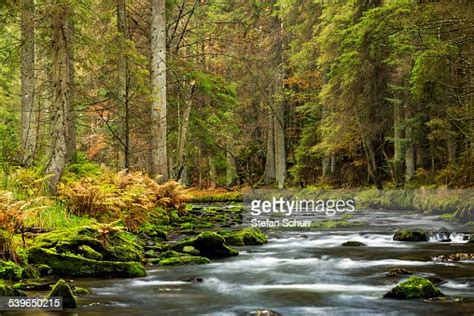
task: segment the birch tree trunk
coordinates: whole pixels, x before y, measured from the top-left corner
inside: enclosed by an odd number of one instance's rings
[[[34,0],[21,0],[20,4],[21,8],[21,36],[22,40],[21,55],[21,99],[22,151],[22,163],[27,166],[30,166],[35,157],[37,132],[37,112],[34,108],[35,98],[35,5]]]
[[[48,179],[48,184],[50,191],[54,192],[64,169],[67,159],[67,155],[69,124],[71,93],[70,55],[69,50],[67,23],[70,8],[68,4],[64,3],[52,5],[52,80],[53,90],[51,112],[51,134],[50,138],[51,142],[51,155],[45,171],[46,175],[51,175]]]
[[[162,182],[167,181],[169,176],[167,150],[167,122],[166,77],[166,9],[165,0],[151,0],[152,15],[151,20],[151,72],[152,94],[151,123],[152,121],[151,132],[151,158],[152,174],[161,176],[159,180]]]

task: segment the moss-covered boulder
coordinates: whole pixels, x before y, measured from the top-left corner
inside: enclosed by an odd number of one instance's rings
[[[431,281],[423,277],[413,276],[398,285],[384,295],[384,298],[405,299],[427,299],[435,297],[443,296],[442,292],[437,288],[433,284]]]
[[[63,305],[64,308],[76,308],[77,306],[77,302],[72,290],[68,283],[62,279],[60,279],[53,287],[48,296],[48,298],[53,297],[62,297]]]
[[[48,233],[42,234],[34,239],[32,247],[38,248],[53,249],[59,253],[73,253],[91,259],[98,260],[102,259],[108,261],[141,261],[142,247],[138,244],[138,240],[134,235],[124,231],[119,227],[109,227],[105,225],[92,225],[92,226],[68,229],[56,230]]]
[[[92,291],[90,289],[81,287],[74,286],[72,290],[73,290],[73,294],[78,296],[87,295],[93,294],[92,293]]]
[[[34,239],[31,247],[28,251],[28,263],[49,265],[53,274],[63,276],[106,277],[140,277],[145,275],[145,271],[140,262],[143,250],[135,236],[117,227],[106,225],[94,225],[94,226],[57,230],[41,235]]]
[[[165,265],[173,265],[194,264],[206,264],[211,262],[208,258],[200,256],[196,256],[171,250],[168,250],[160,255],[160,257],[155,259],[151,259],[150,262],[154,264]],[[185,247],[191,247],[187,246]]]
[[[226,230],[222,230],[217,233],[223,237],[224,237],[226,245],[236,246],[253,245],[262,245],[268,242],[266,236],[257,228],[248,227],[242,230],[236,231]]]
[[[87,245],[80,245],[78,248],[78,252],[84,256],[84,257],[89,259],[100,260],[103,258],[102,255],[91,247]]]
[[[347,247],[363,247],[368,246],[365,243],[357,241],[347,241],[342,244],[342,246]]]
[[[8,261],[0,260],[0,279],[18,280],[23,278],[24,272],[24,268],[14,262],[10,261]]]
[[[395,232],[393,239],[393,240],[398,241],[415,242],[419,242],[428,241],[429,237],[428,233],[423,230],[419,229],[411,230],[406,229],[402,229]]]
[[[39,247],[29,249],[29,261],[38,264],[46,264],[51,268],[54,274],[62,276],[96,277],[141,277],[146,275],[145,271],[140,262],[130,262],[102,261],[86,258],[80,255],[69,253],[59,253],[52,249],[46,249]]]
[[[10,286],[4,285],[6,284],[2,281],[4,280],[0,280],[0,296],[26,296],[26,294],[22,291],[18,289],[14,288]]]
[[[221,236],[216,233],[212,232],[203,232],[196,237],[186,242],[181,244],[183,248],[186,246],[192,246],[197,249],[200,253],[200,255],[209,258],[220,258],[234,256],[238,255],[238,251],[230,247],[225,244],[225,239]]]
[[[184,246],[182,252],[190,255],[198,255],[200,254],[199,250],[198,250],[192,246]]]

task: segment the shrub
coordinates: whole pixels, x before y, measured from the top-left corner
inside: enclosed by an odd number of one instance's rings
[[[152,213],[161,212],[168,212],[174,209],[178,210],[182,215],[185,211],[185,202],[188,198],[180,185],[175,182],[170,182],[160,185],[149,177],[139,172],[131,173],[120,172],[115,174],[105,169],[101,175],[94,177],[85,177],[66,183],[61,183],[58,188],[58,197],[63,202],[70,213],[81,216],[85,215],[101,221],[109,221],[122,219],[128,230],[137,230],[148,218]]]

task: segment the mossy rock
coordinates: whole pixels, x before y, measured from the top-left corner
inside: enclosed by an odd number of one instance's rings
[[[108,228],[108,232],[104,234],[104,229],[99,225],[67,229],[57,230],[43,234],[35,238],[32,245],[33,248],[51,249],[58,253],[81,255],[86,258],[95,260],[116,261],[122,262],[125,261],[141,261],[141,256],[143,249],[137,242],[136,237],[128,232],[122,231],[120,227]]]
[[[209,258],[220,258],[234,256],[238,255],[238,251],[230,247],[225,244],[225,239],[221,236],[216,233],[212,232],[203,232],[196,237],[189,241],[188,240],[188,244],[183,244],[183,247],[187,245],[192,246],[198,250],[202,256]]]
[[[199,256],[194,256],[186,255],[188,256],[184,256],[165,258],[158,260],[160,261],[155,261],[156,264],[156,262],[160,265],[164,266],[169,265],[183,265],[202,264],[206,264],[211,262],[208,258]]]
[[[392,268],[387,274],[388,277],[391,277],[401,275],[409,275],[413,274],[412,272],[404,268],[400,268],[396,267],[397,268]]]
[[[43,282],[33,281],[22,281],[24,282],[15,283],[12,287],[19,290],[28,291],[49,291],[54,283],[52,282],[47,281]]]
[[[63,305],[64,308],[76,308],[77,306],[77,302],[72,290],[68,283],[64,280],[60,279],[53,287],[48,296],[48,298],[53,297],[62,297]]]
[[[167,236],[166,231],[161,225],[154,225],[150,223],[146,223],[140,228],[139,233],[144,234],[149,237],[155,240],[167,240]]]
[[[146,275],[145,271],[140,262],[127,262],[101,261],[85,258],[79,255],[71,254],[58,253],[51,249],[46,249],[38,247],[29,249],[29,262],[39,264],[45,264],[51,267],[54,274],[62,276],[98,277],[141,277]]]
[[[22,279],[24,276],[24,268],[14,262],[10,261],[8,261],[0,260],[0,279],[17,280]]]
[[[368,246],[365,243],[357,241],[347,241],[342,244],[342,246],[347,247],[363,247]]]
[[[16,289],[10,286],[5,285],[3,281],[4,280],[0,280],[0,296],[28,296],[24,292],[18,289]]]
[[[217,233],[224,238],[227,245],[235,246],[256,245],[262,245],[268,242],[266,237],[260,230],[256,228],[249,227],[239,231],[222,230]]]
[[[395,232],[393,239],[393,240],[397,241],[418,242],[428,241],[429,239],[428,233],[420,229],[413,230],[403,229],[404,230],[399,230]]]
[[[184,246],[182,252],[187,254],[194,255],[198,255],[200,254],[199,250],[198,250],[192,246]]]
[[[78,250],[84,257],[89,259],[100,260],[103,258],[101,254],[93,249],[93,248],[87,245],[82,245],[78,247]]]
[[[427,299],[435,297],[444,296],[440,290],[434,286],[431,281],[422,277],[414,276],[409,278],[405,281],[399,284],[383,296],[384,298],[405,299]]]
[[[74,295],[78,295],[79,296],[84,295],[88,295],[92,294],[92,291],[89,289],[81,287],[74,286],[73,289],[73,291]]]

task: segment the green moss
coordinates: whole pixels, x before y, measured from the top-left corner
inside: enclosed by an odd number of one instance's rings
[[[64,308],[75,308],[77,307],[77,303],[73,293],[68,283],[62,279],[60,279],[53,287],[48,296],[48,298],[51,297],[62,297],[63,305]]]
[[[92,291],[90,289],[74,286],[73,291],[74,294],[77,295],[88,295],[92,294]]]
[[[122,262],[127,261],[141,261],[142,248],[137,242],[136,237],[132,234],[122,231],[120,227],[107,228],[106,235],[103,228],[98,225],[84,227],[77,227],[70,229],[62,229],[43,234],[35,238],[32,244],[33,248],[51,249],[58,253],[71,254],[79,255],[89,259],[111,261],[118,261]]]
[[[14,262],[10,261],[6,261],[0,260],[0,279],[18,280],[23,278],[24,274],[24,268],[23,268]]]
[[[67,253],[58,253],[51,249],[38,248],[31,248],[29,252],[29,262],[48,265],[52,270],[54,274],[65,276],[98,277],[141,277],[146,275],[145,271],[142,265],[138,262],[125,262],[103,261],[99,261],[82,257],[78,255]]]
[[[267,238],[260,230],[256,228],[249,227],[239,231],[222,230],[217,233],[223,237],[224,237],[226,245],[238,246],[251,245],[261,245],[267,243]]]
[[[178,257],[165,258],[160,260],[159,259],[159,264],[162,265],[176,265],[195,264],[206,264],[211,262],[208,258],[199,256],[180,256]]]
[[[79,252],[86,258],[97,260],[101,260],[102,259],[102,255],[91,247],[87,245],[82,245],[78,247]]]
[[[191,241],[191,245],[195,248],[199,250],[200,254],[208,258],[220,258],[225,257],[234,256],[238,255],[238,251],[225,245],[225,241],[223,237],[213,232],[204,232],[200,234],[195,238]]]
[[[384,298],[407,299],[423,299],[444,296],[439,289],[434,286],[432,282],[425,278],[421,277],[414,276],[399,284],[390,291],[384,295]]]
[[[242,202],[243,198],[242,193],[238,192],[227,192],[223,193],[213,193],[207,194],[209,195],[203,194],[198,196],[194,196],[192,197],[190,202],[195,203],[201,203],[222,202]]]
[[[416,229],[410,230],[406,229],[402,229],[395,232],[393,239],[393,240],[400,241],[417,242],[426,241],[430,240],[428,234],[424,231],[420,229]]]
[[[6,285],[4,284],[3,280],[0,280],[0,296],[27,296],[26,293],[25,293],[22,291]]]
[[[192,255],[198,255],[200,254],[198,250],[192,246],[184,246],[182,252],[184,253]]]

